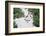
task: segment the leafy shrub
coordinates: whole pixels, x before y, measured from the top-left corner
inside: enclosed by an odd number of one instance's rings
[[[39,27],[39,9],[30,9],[29,7],[28,11],[33,13],[33,24],[37,27]]]
[[[13,12],[14,16],[14,20],[16,18],[20,18],[20,17],[24,16],[24,14],[20,8],[14,8],[14,14]]]

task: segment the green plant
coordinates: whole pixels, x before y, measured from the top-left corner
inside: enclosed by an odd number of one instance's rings
[[[32,9],[29,8],[28,11],[33,13],[33,24],[37,27],[39,27],[39,9],[34,9],[36,8]]]
[[[14,13],[13,11],[14,16],[14,20],[15,18],[19,18],[23,16],[24,16],[24,14],[20,8],[14,8]]]

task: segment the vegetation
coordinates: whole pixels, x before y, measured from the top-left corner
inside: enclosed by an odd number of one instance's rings
[[[14,8],[13,11],[13,19],[15,20],[15,18],[19,18],[23,16],[24,16],[24,14],[20,8]],[[16,22],[14,21],[13,24],[15,29],[16,28],[17,28]]]
[[[24,16],[24,14],[20,8],[14,8],[14,14],[13,12],[14,16],[14,20],[16,18],[20,18],[20,17]]]
[[[33,13],[33,24],[37,27],[39,27],[39,9],[30,9],[30,8],[27,10]]]
[[[13,28],[17,28],[17,25],[15,21],[13,21],[13,26],[14,24]]]

